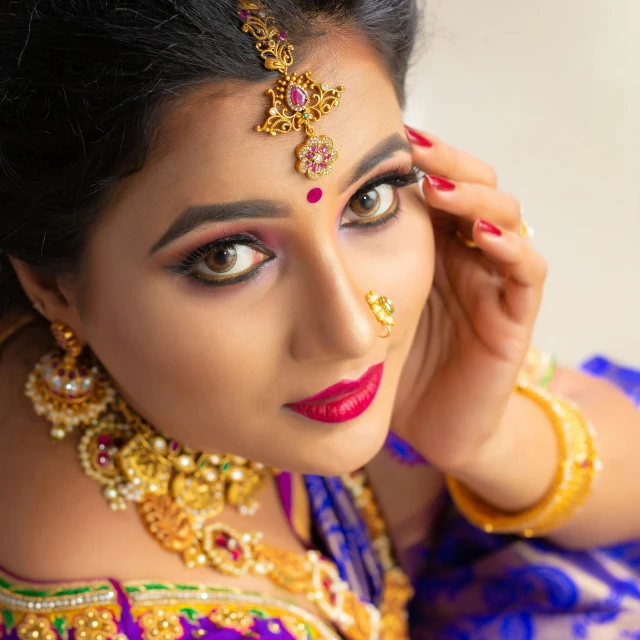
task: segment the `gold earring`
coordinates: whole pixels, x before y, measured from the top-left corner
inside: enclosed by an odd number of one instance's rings
[[[54,321],[50,327],[58,348],[44,356],[36,365],[28,378],[24,393],[32,400],[36,414],[44,417],[52,424],[51,437],[55,440],[62,440],[78,426],[87,426],[104,412],[115,397],[115,391],[88,356],[83,354],[83,348],[72,329],[62,322]]]
[[[379,337],[388,338],[391,332],[391,327],[395,325],[395,322],[392,316],[394,315],[395,309],[390,299],[384,296],[380,296],[373,291],[371,291],[366,295],[366,299],[372,312],[378,321],[386,328],[387,333]]]

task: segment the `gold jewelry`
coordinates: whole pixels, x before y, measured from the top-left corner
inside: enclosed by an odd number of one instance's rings
[[[529,239],[533,237],[536,231],[531,227],[523,220],[521,220],[520,235],[522,238]]]
[[[458,229],[455,235],[457,240],[467,248],[472,249],[479,249],[478,245],[472,240],[468,238]]]
[[[386,328],[387,333],[379,337],[388,338],[391,332],[391,327],[396,325],[392,316],[395,312],[395,308],[390,299],[384,296],[380,296],[373,291],[370,291],[366,296],[366,300],[372,312],[378,321]]]
[[[35,320],[36,316],[29,312],[25,313],[21,313],[16,315],[10,314],[6,317],[7,322],[0,322],[0,348],[12,337],[18,333],[23,328]]]
[[[458,509],[471,523],[489,533],[514,533],[527,537],[541,536],[563,525],[573,517],[588,497],[602,468],[598,455],[595,433],[591,426],[575,404],[553,396],[544,390],[533,386],[523,380],[516,385],[516,391],[536,402],[549,417],[558,440],[560,462],[551,486],[543,498],[531,508],[519,513],[507,513],[493,507],[451,476],[446,477],[449,492]]]
[[[543,352],[532,346],[528,350],[518,375],[518,379],[528,382],[530,385],[544,388],[548,386],[553,378],[556,368],[556,359],[554,355],[549,353]]]
[[[373,547],[379,551],[384,572],[383,593],[380,609],[362,601],[341,578],[336,565],[313,550],[303,554],[274,548],[262,542],[261,533],[242,533],[222,523],[211,521],[220,512],[225,502],[247,504],[262,487],[270,472],[261,465],[236,456],[198,453],[160,435],[130,409],[120,397],[113,404],[113,411],[85,431],[79,446],[80,460],[85,473],[103,487],[105,496],[114,510],[124,509],[129,501],[135,502],[145,528],[165,550],[181,555],[188,567],[210,567],[226,575],[235,576],[253,575],[265,577],[287,591],[303,595],[323,613],[348,640],[385,637],[401,640],[408,640],[406,607],[413,593],[408,579],[393,558],[385,525],[364,474],[355,474],[345,482],[370,531]]]
[[[115,391],[88,356],[82,357],[83,349],[71,328],[58,320],[51,324],[51,329],[59,349],[46,355],[38,362],[28,378],[24,393],[32,400],[36,414],[46,418],[51,424],[51,437],[55,440],[62,440],[78,426],[87,426],[101,415],[115,396]]]
[[[284,77],[278,80],[275,88],[267,90],[266,94],[271,100],[265,121],[256,127],[257,131],[275,135],[305,129],[307,136],[304,142],[296,148],[296,170],[312,180],[331,173],[332,166],[339,156],[333,141],[329,136],[315,134],[311,123],[318,120],[339,105],[339,99],[345,88],[341,86],[332,89],[326,84],[317,83],[308,71],[300,75],[287,71],[293,63],[293,45],[288,42],[286,33],[278,28],[270,11],[260,2],[240,0],[238,15],[243,22],[242,31],[256,38],[256,46],[267,69],[276,70]]]

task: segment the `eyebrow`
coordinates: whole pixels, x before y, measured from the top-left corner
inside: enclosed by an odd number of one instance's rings
[[[348,179],[343,186],[342,191],[346,191],[351,186],[362,178],[380,163],[389,158],[397,151],[407,151],[412,154],[412,148],[409,142],[397,132],[383,140],[364,156],[354,169]]]
[[[205,224],[226,222],[244,219],[263,218],[279,218],[288,216],[291,212],[289,207],[285,204],[267,200],[258,200],[254,199],[229,203],[209,204],[192,206],[184,210],[150,250],[150,256],[174,241]],[[360,160],[343,186],[341,191],[346,191],[349,187],[358,181],[379,164],[393,155],[396,151],[405,151],[412,152],[412,148],[409,142],[398,133],[394,133],[379,143]]]
[[[209,223],[217,223],[233,221],[242,219],[263,218],[274,218],[285,217],[290,214],[290,209],[284,204],[266,200],[248,200],[229,203],[209,204],[192,206],[183,211],[180,215],[150,250],[151,256],[167,245],[203,225]]]

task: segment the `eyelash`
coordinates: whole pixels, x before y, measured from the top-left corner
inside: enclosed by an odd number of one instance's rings
[[[359,196],[365,195],[372,190],[383,185],[388,185],[400,189],[416,183],[423,177],[423,173],[417,166],[413,166],[408,170],[404,167],[399,167],[394,170],[391,170],[373,178],[366,183],[351,197],[350,201]],[[367,222],[351,223],[344,228],[371,229],[381,230],[394,219],[396,219],[401,211],[399,198],[395,207],[390,213],[375,219]]]
[[[217,287],[234,285],[251,280],[259,275],[260,271],[276,256],[266,245],[254,236],[247,234],[237,234],[210,242],[195,250],[180,263],[166,268],[171,272],[191,278],[204,285]],[[242,275],[214,280],[200,274],[195,270],[201,259],[212,253],[235,245],[244,245],[252,247],[265,254],[267,258],[252,270]],[[383,185],[387,185],[400,189],[416,183],[423,177],[423,172],[413,165],[408,171],[405,167],[398,167],[373,178],[359,188],[350,199],[351,200]],[[384,216],[368,222],[350,223],[342,228],[354,228],[372,230],[380,230],[396,218],[400,212],[400,204],[399,200],[393,211]]]

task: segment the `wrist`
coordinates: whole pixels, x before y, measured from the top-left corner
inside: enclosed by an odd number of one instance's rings
[[[461,482],[477,495],[495,507],[508,512],[515,512],[527,509],[542,499],[551,485],[557,470],[559,457],[558,442],[548,417],[542,409],[530,399],[514,392],[510,399],[503,417],[493,435],[463,464],[443,470],[446,474]]]

